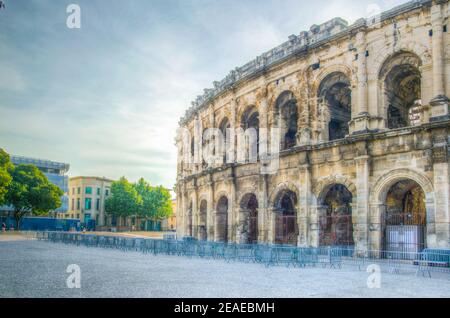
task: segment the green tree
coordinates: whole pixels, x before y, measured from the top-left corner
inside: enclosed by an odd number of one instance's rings
[[[142,199],[139,195],[134,186],[123,176],[119,181],[113,182],[111,186],[111,196],[106,200],[105,205],[105,212],[110,215],[125,218],[134,215],[138,212],[142,203]]]
[[[10,162],[10,158],[8,154],[2,149],[0,147],[0,206],[4,204],[5,202],[5,198],[8,188],[9,184],[10,184],[12,179],[9,172],[11,170],[12,166]]]
[[[6,203],[10,205],[14,208],[14,216],[16,223],[16,229],[20,230],[20,221],[24,215],[28,214],[37,215],[44,215],[51,211],[56,209],[61,206],[61,196],[63,195],[63,191],[55,185],[51,183],[43,173],[34,165],[19,165],[10,169],[12,180],[8,187],[8,190],[6,196]]]
[[[172,215],[171,195],[168,190],[161,186],[154,187],[152,186],[142,178],[138,182],[134,184],[136,190],[142,198],[142,203],[138,210],[138,216],[147,219],[160,220],[168,217]]]

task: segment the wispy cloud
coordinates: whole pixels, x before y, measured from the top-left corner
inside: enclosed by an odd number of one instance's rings
[[[173,187],[176,175],[176,151],[174,139],[178,121],[192,100],[214,81],[222,79],[229,71],[286,40],[288,36],[307,29],[312,25],[339,16],[352,20],[365,15],[369,5],[375,1],[383,10],[404,1],[390,0],[380,1],[320,0],[314,2],[293,0],[246,0],[138,0],[127,2],[120,0],[78,0],[82,13],[82,30],[70,30],[65,27],[66,7],[72,1],[32,0],[7,1],[7,10],[0,12],[0,142],[10,153],[70,162],[72,175],[95,175],[117,178],[124,175],[134,180],[142,176],[157,184]]]

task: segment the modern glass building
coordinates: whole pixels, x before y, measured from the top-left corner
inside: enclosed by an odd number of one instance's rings
[[[64,193],[61,199],[62,203],[61,207],[53,212],[62,213],[66,213],[68,210],[68,181],[69,179],[67,174],[69,170],[70,166],[69,164],[56,162],[52,161],[12,155],[11,157],[11,161],[14,165],[27,164],[33,165],[35,166],[46,175],[50,182],[51,182],[60,188]]]

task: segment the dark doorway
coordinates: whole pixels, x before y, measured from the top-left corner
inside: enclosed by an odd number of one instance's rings
[[[254,244],[258,243],[258,202],[255,194],[248,194],[244,196],[241,202],[241,209],[244,214],[244,221],[242,225],[242,231],[241,235],[245,238],[244,241],[247,244]]]
[[[319,242],[320,246],[350,246],[354,245],[352,215],[352,209],[351,205],[352,201],[352,194],[344,185],[336,184],[329,189],[322,203],[326,209],[325,213],[319,216],[320,231]]]
[[[216,221],[217,239],[220,242],[228,242],[228,201],[227,197],[223,196],[219,200],[217,207]]]
[[[275,211],[276,215],[275,218],[276,223],[275,228],[275,244],[282,244],[297,245],[298,237],[298,229],[296,208],[297,202],[297,197],[295,193],[289,190],[284,190],[279,194],[275,204]]]
[[[386,211],[384,217],[384,248],[391,256],[395,254],[396,258],[409,258],[408,256],[414,257],[426,247],[426,213],[425,194],[419,184],[411,180],[407,179],[398,182],[391,187],[386,196]]]

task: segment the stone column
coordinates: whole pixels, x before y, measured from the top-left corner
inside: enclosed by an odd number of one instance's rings
[[[236,242],[236,228],[239,221],[238,218],[239,216],[237,212],[238,212],[238,205],[236,202],[237,195],[236,192],[236,182],[235,178],[234,167],[230,168],[232,169],[230,181],[230,188],[231,188],[228,205],[228,241],[231,242]]]
[[[370,156],[364,155],[359,157],[355,158],[356,168],[356,185],[357,197],[353,198],[352,211],[352,220],[354,225],[353,234],[356,250],[358,251],[365,252],[368,247],[368,227],[369,205],[369,174]]]
[[[268,192],[267,175],[260,175],[259,189],[258,208],[258,243],[267,243],[268,241],[269,223],[270,225],[268,214]]]
[[[215,212],[214,191],[214,185],[212,177],[212,174],[210,174],[210,178],[208,186],[209,186],[209,198],[207,214],[207,237],[208,241],[214,241],[214,236],[215,230],[214,226],[215,222]]]
[[[427,234],[428,232],[427,243],[428,247],[441,248],[449,248],[450,244],[450,166],[448,152],[447,132],[443,129],[438,135],[433,136],[434,141],[433,150],[433,173],[434,177],[433,182],[434,189],[435,207],[432,206],[432,194],[427,194]],[[434,221],[434,228],[432,222],[432,221]]]
[[[366,36],[365,31],[360,31],[356,36],[356,47],[358,56],[357,63],[357,98],[356,102],[357,106],[357,114],[352,115],[352,122],[350,126],[351,133],[355,134],[368,132],[369,126],[369,122],[368,99],[368,87],[367,64],[367,59],[366,55],[367,49]]]
[[[199,203],[198,201],[199,199],[197,182],[196,178],[194,182],[194,186],[195,202],[194,201],[193,206],[192,217],[193,217],[192,224],[192,236],[198,239],[199,237],[199,221],[200,223],[199,216]]]
[[[443,37],[443,22],[442,5],[443,1],[434,1],[434,2],[431,8],[431,21],[433,34],[432,39],[433,83],[433,94],[434,98],[430,101],[431,109],[431,116],[430,121],[446,120],[450,119],[450,114],[449,109],[450,101],[445,94],[444,80],[445,76],[444,54]]]
[[[384,204],[378,203],[370,203],[369,230],[369,240],[368,238],[369,243],[368,248],[372,251],[379,251],[383,249],[383,241],[382,243],[383,235],[383,229],[384,225],[383,222],[385,210],[386,208]]]
[[[308,247],[309,243],[308,241],[309,231],[309,220],[310,200],[312,191],[311,190],[311,173],[309,164],[304,164],[300,166],[299,171],[300,188],[299,191],[300,192],[299,199],[299,204],[297,220],[299,231],[298,241],[298,245],[302,247]]]
[[[320,243],[320,221],[321,217],[326,215],[327,206],[322,206],[316,205],[318,206],[311,207],[310,211],[309,224],[309,230],[308,232],[309,236],[308,238],[310,247],[319,247]]]
[[[237,209],[238,213],[237,217],[238,221],[236,225],[236,243],[241,244],[246,244],[248,241],[248,232],[246,231],[247,221],[247,213],[249,212],[243,209],[239,208]]]
[[[276,221],[276,210],[273,208],[271,207],[267,209],[269,223],[268,221],[268,243],[271,244],[275,244],[275,239],[276,235],[275,231]]]

